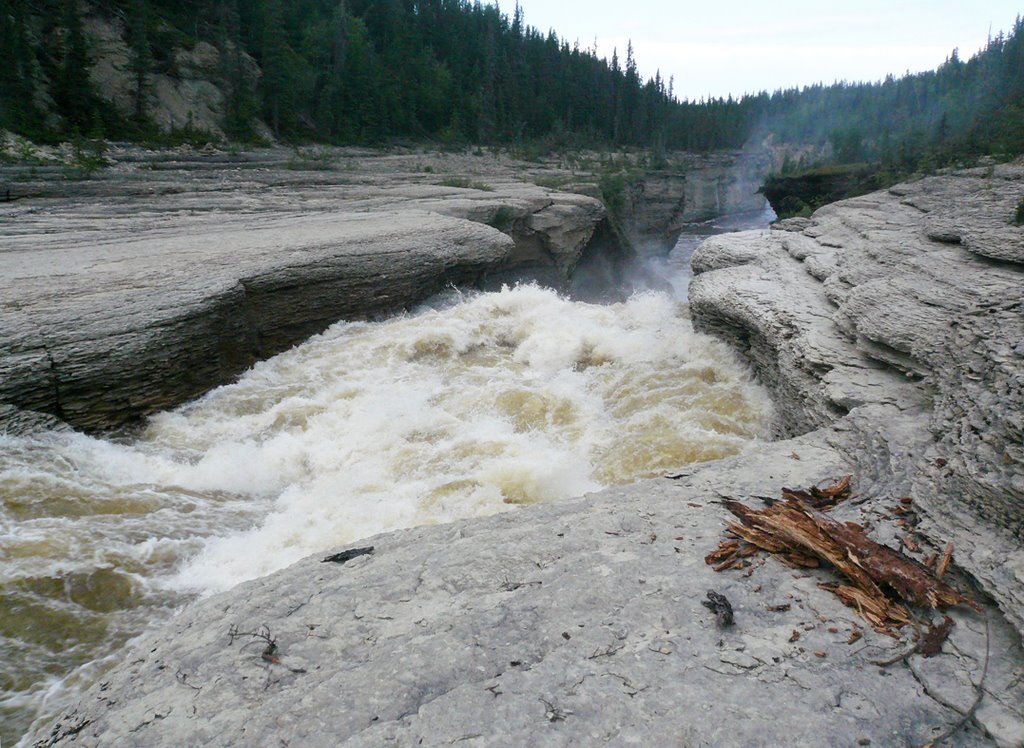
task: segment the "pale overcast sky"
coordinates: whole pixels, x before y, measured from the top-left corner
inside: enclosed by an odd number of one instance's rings
[[[763,0],[759,3],[719,0],[520,0],[526,23],[545,32],[553,28],[561,38],[589,49],[596,40],[599,57],[609,57],[616,46],[622,61],[630,38],[641,75],[649,79],[658,69],[666,80],[674,75],[676,96],[697,99],[708,95],[725,96],[839,80],[868,81],[881,79],[888,73],[918,72],[939,66],[956,47],[965,60],[985,44],[989,32],[1009,31],[1018,13],[1024,15],[1024,0],[1013,2],[1006,0],[867,0],[839,3],[816,0]],[[501,0],[501,12],[511,15],[515,0]]]

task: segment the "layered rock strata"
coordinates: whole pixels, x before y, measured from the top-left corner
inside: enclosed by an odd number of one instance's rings
[[[375,550],[343,565],[322,562],[332,550],[193,606],[163,628],[134,642],[122,663],[34,738],[38,745],[373,745],[925,745],[941,738],[951,745],[1024,745],[1024,654],[1021,650],[1019,507],[1021,382],[1019,229],[1009,226],[1024,170],[1006,167],[987,172],[939,177],[832,206],[780,230],[713,238],[698,251],[690,296],[695,324],[736,343],[778,397],[780,440],[664,479],[609,490],[587,498],[480,519],[383,535],[360,543]],[[783,486],[805,486],[853,471],[858,498],[834,510],[837,518],[870,526],[873,537],[895,547],[910,528],[891,508],[909,495],[936,553],[952,538],[956,559],[993,595],[998,607],[961,574],[952,580],[982,603],[981,613],[955,609],[950,637],[937,657],[900,656],[910,646],[873,631],[818,584],[832,579],[828,570],[795,571],[771,559],[717,575],[704,562],[728,518],[718,499],[776,496]],[[723,629],[701,604],[709,589],[727,596],[735,611],[735,625]]]
[[[33,429],[40,421],[24,412],[47,413],[85,430],[109,428],[175,405],[231,379],[255,361],[273,355],[342,319],[366,318],[403,309],[450,285],[488,286],[531,277],[562,286],[606,218],[604,206],[594,198],[547,189],[513,178],[513,164],[492,159],[400,157],[327,150],[295,155],[273,150],[261,159],[199,156],[177,162],[133,151],[121,154],[117,166],[83,182],[56,181],[53,167],[10,169],[9,176],[21,199],[4,204],[0,232],[0,404],[0,422],[7,431]],[[433,175],[435,167],[459,170],[459,175]]]
[[[908,495],[927,510],[924,527],[934,539],[955,543],[959,562],[981,581],[1020,630],[1024,628],[1024,229],[1014,223],[1014,213],[1024,191],[1024,167],[1004,166],[924,179],[822,208],[810,220],[793,219],[768,232],[718,237],[705,243],[693,260],[698,276],[689,290],[695,326],[734,341],[777,395],[782,435],[827,427],[844,435],[843,444],[860,472],[888,491]]]
[[[332,550],[192,606],[159,631],[135,642],[120,665],[29,743],[42,746],[162,746],[653,745],[923,745],[957,723],[974,699],[989,645],[991,650],[977,722],[957,733],[954,745],[1017,745],[1024,736],[1024,684],[1014,680],[1024,659],[1015,631],[988,605],[982,615],[959,611],[943,657],[884,668],[874,664],[905,647],[868,629],[855,613],[817,585],[828,573],[795,573],[772,559],[746,573],[715,573],[702,560],[721,535],[724,511],[714,503],[721,491],[737,496],[776,494],[782,485],[805,485],[847,469],[847,457],[815,436],[767,445],[672,480],[649,481],[573,501],[469,521],[392,533],[360,542],[375,551],[341,565],[320,560]],[[709,588],[727,596],[735,610],[735,625],[722,629],[702,603]],[[850,644],[854,630],[866,637]]]
[[[759,190],[772,165],[770,154],[758,151],[688,156],[682,167],[664,171],[652,170],[633,179],[625,195],[624,230],[635,250],[643,256],[665,255],[671,250],[681,230],[688,224],[702,222],[732,214],[762,212],[768,203]]]
[[[116,427],[225,383],[254,361],[278,352],[339,320],[399,311],[451,283],[491,288],[528,279],[563,289],[581,261],[606,285],[620,283],[635,255],[613,232],[600,199],[539,185],[551,183],[582,192],[597,192],[596,176],[551,163],[528,164],[503,156],[317,148],[232,153],[217,151],[150,152],[130,147],[111,148],[105,156],[113,165],[90,175],[79,173],[73,153],[21,143],[0,171],[0,265],[0,395],[0,430],[33,429],[39,420],[11,410],[41,412],[89,430]],[[748,206],[763,158],[740,153],[711,157],[681,157],[676,172],[650,174],[643,193],[631,197],[631,215],[620,228],[634,238],[656,233],[666,252],[685,220]],[[31,162],[15,162],[31,150]]]
[[[236,375],[257,360],[278,352],[343,318],[389,311],[441,289],[443,284],[470,281],[502,262],[514,247],[511,238],[488,227],[424,212],[405,212],[235,220],[168,234],[155,227],[113,240],[108,236],[98,241],[87,230],[63,235],[58,241],[17,245],[1,255],[6,283],[0,301],[0,397],[27,410],[50,412],[80,428],[102,428],[139,414],[170,407]]]

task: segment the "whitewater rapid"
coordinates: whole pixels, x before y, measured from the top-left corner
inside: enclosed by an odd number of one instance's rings
[[[766,436],[772,412],[769,399],[725,345],[691,330],[684,305],[665,293],[645,293],[611,306],[577,303],[532,285],[491,293],[447,296],[408,314],[379,322],[343,322],[188,405],[153,417],[139,434],[117,441],[72,433],[0,438],[0,583],[2,683],[0,718],[23,719],[26,707],[67,690],[66,673],[106,655],[195,595],[212,593],[281,568],[307,555],[337,548],[382,531],[489,514],[536,502],[555,501],[737,453],[750,440]]]

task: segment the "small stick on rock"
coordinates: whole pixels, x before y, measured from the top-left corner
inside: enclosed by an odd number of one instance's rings
[[[368,547],[351,549],[334,554],[322,559],[323,563],[331,562],[336,563],[343,564],[350,560],[364,555],[368,555],[374,553],[374,547]]]
[[[947,570],[952,558],[954,549],[954,544],[950,541],[945,548],[937,564],[935,572],[935,576],[939,579],[943,577]]]
[[[727,627],[734,624],[734,615],[732,606],[726,597],[712,590],[708,590],[707,593],[708,600],[701,601],[702,605],[715,613],[717,622],[720,627]]]

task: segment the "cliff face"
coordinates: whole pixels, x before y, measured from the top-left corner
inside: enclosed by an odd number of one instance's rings
[[[609,269],[602,283],[614,287],[634,255],[610,230],[604,205],[594,197],[540,187],[532,182],[576,180],[580,190],[593,175],[525,164],[506,158],[405,153],[384,154],[356,149],[268,150],[236,156],[210,148],[206,154],[114,149],[106,154],[114,164],[82,180],[67,180],[67,155],[38,148],[36,163],[0,167],[0,189],[13,192],[1,210],[12,219],[0,232],[10,250],[0,253],[0,269],[7,281],[0,294],[0,404],[58,417],[78,428],[95,430],[116,426],[196,396],[341,319],[365,318],[402,309],[451,284],[490,288],[527,279],[563,289],[580,262]],[[752,173],[746,160],[728,156],[686,159],[691,170],[649,175],[647,197],[636,193],[622,227],[631,236],[659,235],[666,253],[686,219],[751,205]],[[32,428],[38,420],[8,408],[0,413],[0,429]]]
[[[1004,166],[925,179],[822,208],[810,220],[792,219],[768,233],[718,237],[704,244],[693,260],[700,273],[690,288],[690,303],[696,327],[735,341],[779,399],[781,434],[793,434],[828,427],[839,433],[862,478],[893,496],[907,495],[927,511],[921,529],[937,543],[954,542],[959,563],[976,576],[1020,630],[1024,630],[1024,275],[1024,229],[1014,223],[1014,212],[1024,188],[1024,167]]]
[[[772,165],[772,158],[767,151],[743,152],[688,156],[680,166],[670,171],[655,171],[644,174],[633,181],[627,191],[624,219],[627,237],[640,255],[664,255],[670,251],[683,227],[688,223],[701,222],[732,213],[761,212],[767,204],[759,190]]]
[[[737,458],[690,467],[679,475],[494,517],[391,533],[359,543],[375,550],[343,565],[321,562],[333,549],[190,607],[167,625],[131,644],[123,662],[28,742],[37,745],[348,745],[647,744],[924,745],[951,728],[962,745],[1024,745],[1024,681],[1021,530],[1024,387],[1024,240],[1011,220],[1024,183],[1024,167],[937,177],[826,207],[809,220],[788,221],[776,230],[713,237],[695,254],[690,300],[694,325],[732,341],[776,394],[781,441],[754,445]],[[955,624],[939,657],[924,658],[872,629],[818,584],[836,579],[825,569],[794,571],[773,559],[717,575],[704,561],[729,517],[716,498],[777,496],[783,486],[806,486],[852,472],[858,499],[834,509],[838,519],[866,525],[880,542],[936,552],[953,540],[955,563],[969,570],[998,604],[978,592],[981,612],[950,610]],[[369,191],[362,184],[358,203],[372,224],[384,204],[397,242],[417,220],[458,242],[468,227],[423,209],[423,200],[439,201],[433,186]],[[729,597],[736,625],[722,629],[700,603],[710,589]],[[339,192],[298,197],[277,193],[296,210],[305,199],[338,206]],[[472,236],[514,255],[514,240],[483,232]],[[573,255],[578,236],[564,228],[547,236]],[[448,205],[455,212],[484,209],[473,200]],[[394,210],[398,196],[421,212]],[[480,200],[506,198],[496,184]],[[511,219],[526,224],[547,207]],[[970,724],[957,726],[975,703]]]
[[[227,112],[227,96],[225,84],[225,51],[205,41],[200,41],[191,46],[174,49],[171,65],[175,74],[154,71],[147,76],[146,114],[161,131],[190,128],[220,137],[224,136],[223,127]],[[133,86],[129,63],[130,53],[126,40],[128,33],[119,19],[94,15],[87,17],[86,30],[95,61],[89,72],[91,81],[102,97],[125,117],[131,117],[134,107]],[[248,54],[240,53],[239,60],[248,86],[254,90],[261,76],[260,68]],[[272,134],[263,122],[253,121],[255,134],[272,141]]]
[[[269,151],[236,158],[226,155],[171,157],[131,150],[110,153],[117,163],[86,181],[64,182],[57,167],[10,167],[9,176],[19,199],[4,205],[3,250],[0,261],[0,402],[8,405],[0,415],[2,429],[33,428],[39,421],[23,411],[51,414],[83,430],[109,428],[180,403],[234,377],[257,360],[276,354],[341,319],[365,318],[400,310],[450,285],[489,285],[497,279],[536,278],[563,285],[606,215],[603,205],[594,198],[549,190],[520,180],[521,163],[469,157],[393,156],[329,149],[310,154]]]

